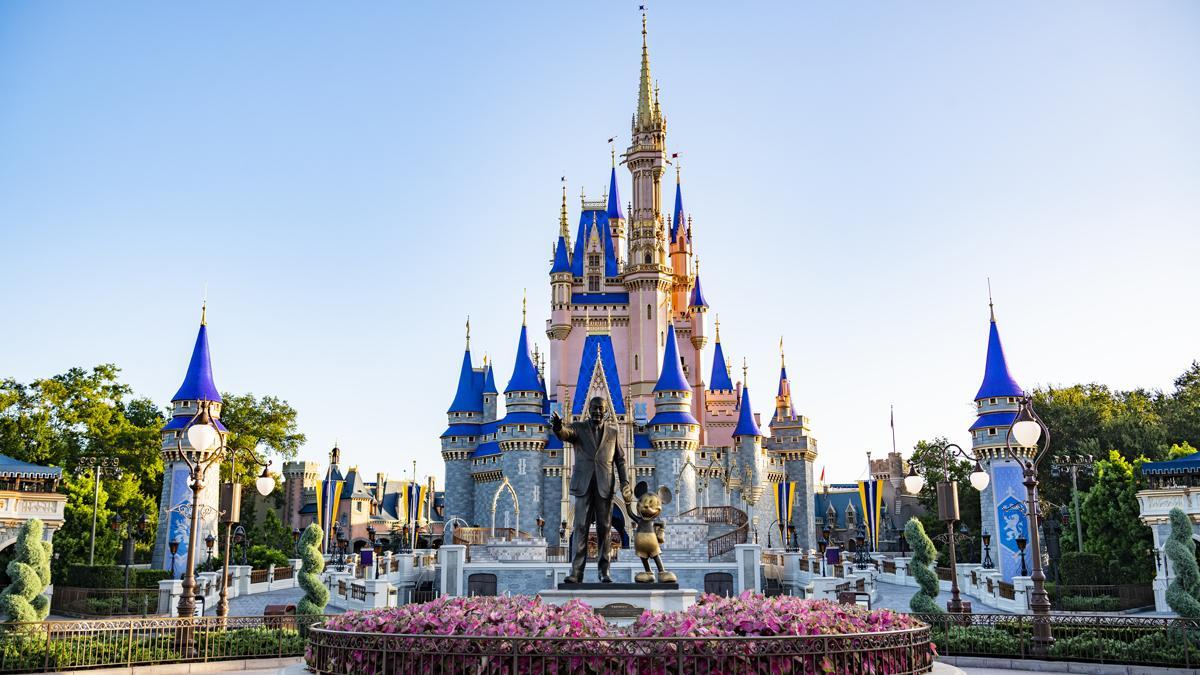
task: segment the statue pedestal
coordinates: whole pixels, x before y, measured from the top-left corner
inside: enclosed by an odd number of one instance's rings
[[[540,591],[539,596],[546,602],[557,605],[562,605],[571,600],[579,600],[591,606],[610,623],[625,625],[632,623],[644,610],[663,611],[682,611],[695,604],[698,591],[694,589],[680,589],[676,583],[664,584],[610,583],[584,583],[580,584],[561,584],[557,589]]]

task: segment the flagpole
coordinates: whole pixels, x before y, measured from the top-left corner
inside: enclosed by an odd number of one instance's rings
[[[411,548],[415,553],[417,537],[416,535],[417,525],[416,518],[413,517],[414,513],[419,515],[419,484],[416,478],[416,467],[417,463],[415,459],[413,461],[412,486],[416,487],[416,490],[410,490],[410,496],[414,491],[418,502],[415,509],[413,504],[409,504],[410,518],[412,521]]]

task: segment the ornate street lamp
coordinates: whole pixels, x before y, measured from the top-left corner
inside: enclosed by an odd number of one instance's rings
[[[1021,566],[1020,571],[1020,576],[1028,576],[1025,553],[1027,545],[1027,539],[1023,536],[1019,536],[1014,540],[1019,550]]]
[[[233,541],[239,545],[242,554],[241,563],[244,567],[247,563],[247,550],[249,546],[249,538],[245,529],[240,523],[233,531]],[[227,563],[226,568],[227,571]]]
[[[175,577],[175,561],[180,543],[179,539],[175,539],[170,541],[168,548],[171,556],[171,560],[170,575],[173,580]]]
[[[985,569],[994,569],[994,564],[990,556],[990,547],[991,535],[987,530],[983,530],[981,537],[984,548],[984,558],[981,566]]]
[[[94,566],[95,541],[97,522],[98,499],[102,473],[108,470],[118,476],[119,463],[116,457],[110,457],[84,456],[79,459],[79,469],[91,469],[93,474],[94,490],[88,566]]]
[[[205,541],[206,546],[207,550],[207,557],[206,561],[210,561],[213,553],[213,549],[216,542],[216,538],[211,533],[206,536]]]
[[[179,616],[193,616],[195,609],[195,591],[197,586],[195,574],[195,555],[199,525],[199,496],[205,486],[204,476],[211,467],[218,466],[227,458],[231,463],[231,482],[223,486],[225,509],[224,517],[227,528],[225,556],[220,598],[217,609],[217,616],[224,617],[228,614],[227,590],[229,549],[229,530],[236,521],[240,506],[241,484],[237,482],[236,464],[239,454],[264,469],[256,481],[256,489],[265,497],[274,489],[274,479],[266,472],[270,462],[262,463],[251,451],[225,445],[225,436],[216,428],[210,412],[211,401],[199,401],[199,412],[188,421],[182,436],[187,438],[190,449],[184,450],[181,438],[176,441],[176,452],[189,468],[192,505],[185,573],[182,592],[178,606]]]
[[[1031,396],[1023,396],[1020,401],[1020,407],[1006,433],[1005,451],[1009,458],[1019,463],[1023,468],[1024,484],[1027,490],[1028,543],[1032,545],[1032,566],[1031,577],[1033,588],[1029,604],[1034,616],[1032,650],[1035,655],[1046,655],[1054,641],[1049,620],[1051,605],[1045,587],[1046,577],[1042,568],[1039,534],[1040,512],[1038,498],[1038,465],[1048,451],[1050,444],[1049,429],[1033,409]],[[1018,448],[1033,448],[1033,456],[1018,453]],[[1018,546],[1022,554],[1022,569],[1024,573],[1024,547],[1018,539]],[[1013,447],[1014,439],[1018,447]],[[1043,438],[1044,444],[1038,445]]]
[[[957,580],[956,538],[955,525],[960,519],[957,481],[950,479],[950,463],[956,456],[969,460],[976,459],[956,444],[948,443],[935,448],[936,456],[941,460],[943,473],[936,486],[939,519],[947,524],[947,539],[951,573],[951,598],[947,605],[947,610],[952,613],[962,613],[963,607]],[[917,494],[924,488],[925,477],[918,474],[915,463],[910,462],[910,471],[904,480],[905,489],[911,494]],[[979,462],[975,460],[975,466],[969,478],[972,487],[979,491],[986,489],[990,481],[990,477],[982,468]]]
[[[1074,456],[1066,455],[1053,458],[1051,466],[1052,476],[1057,477],[1064,471],[1069,473],[1072,483],[1072,495],[1074,510],[1074,516],[1077,534],[1076,539],[1078,552],[1083,553],[1083,537],[1077,478],[1081,471],[1086,474],[1091,473],[1094,460],[1093,455],[1081,455]]]
[[[866,550],[866,534],[865,525],[859,530],[856,536],[856,551],[855,560],[857,569],[861,570],[866,569],[868,558]]]

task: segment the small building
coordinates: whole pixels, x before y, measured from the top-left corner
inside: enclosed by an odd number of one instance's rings
[[[62,527],[64,520],[66,496],[57,492],[58,485],[62,477],[62,468],[48,467],[22,461],[0,454],[0,550],[14,544],[22,524],[33,518],[39,518],[45,525],[44,538],[49,542],[56,530]]]

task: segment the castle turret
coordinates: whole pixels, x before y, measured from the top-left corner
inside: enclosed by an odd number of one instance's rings
[[[616,170],[615,154],[614,152],[607,201],[607,216],[613,244],[613,252],[618,261],[623,260],[625,233],[625,216],[621,206]]]
[[[523,306],[523,318],[512,375],[505,390],[506,414],[497,424],[495,436],[500,454],[500,469],[503,475],[500,482],[486,481],[478,483],[483,493],[477,493],[477,498],[486,498],[477,502],[476,514],[482,516],[482,508],[488,509],[486,524],[494,522],[496,527],[509,527],[530,533],[537,533],[536,520],[541,511],[542,462],[549,429],[544,413],[546,395],[543,381],[529,344]],[[512,489],[504,486],[506,480]]]
[[[692,289],[691,262],[691,253],[682,196],[680,170],[676,161],[677,177],[674,208],[668,232],[668,248],[670,256],[672,272],[672,299],[674,307],[681,308],[690,306],[689,296]]]
[[[800,547],[807,548],[815,547],[815,514],[813,504],[816,492],[813,477],[813,468],[817,453],[816,439],[811,436],[807,417],[796,414],[781,339],[781,367],[773,417],[770,423],[771,436],[763,441],[768,455],[774,465],[783,467],[782,475],[775,476],[778,482],[783,481],[795,483],[793,506],[789,523],[795,528]]]
[[[161,451],[164,463],[164,478],[160,502],[160,514],[151,566],[161,569],[172,569],[169,542],[179,541],[173,567],[181,571],[185,567],[190,531],[189,515],[193,500],[189,466],[180,453],[180,448],[195,460],[196,456],[187,438],[186,429],[202,410],[206,410],[223,440],[227,432],[220,420],[222,400],[213,378],[206,320],[206,308],[202,308],[202,318],[187,371],[180,387],[172,399],[172,418],[163,426]],[[201,478],[204,487],[198,493],[199,527],[195,541],[201,542],[210,534],[217,536],[219,505],[219,466],[214,461]]]
[[[483,422],[487,423],[496,421],[497,415],[498,392],[494,377],[493,367],[485,355],[484,364],[484,384],[482,392],[483,402]]]
[[[660,376],[654,389],[655,414],[648,424],[649,439],[654,452],[655,481],[672,489],[678,503],[675,513],[681,513],[695,507],[696,474],[695,451],[699,443],[700,424],[692,413],[692,389],[684,375],[673,325],[668,325],[666,348]]]
[[[466,329],[466,343],[455,396],[447,412],[448,427],[441,437],[441,449],[446,468],[446,485],[447,517],[458,517],[473,523],[475,490],[472,477],[472,456],[481,441],[481,426],[485,419],[484,389],[487,378],[485,372],[474,370],[470,349],[470,324],[468,319]],[[495,414],[495,397],[493,394],[492,413],[493,419]]]
[[[1023,472],[1019,463],[1005,457],[1005,447],[1008,429],[1014,420],[1025,393],[1010,373],[999,334],[992,304],[989,299],[989,332],[983,380],[975,396],[977,419],[970,428],[973,452],[990,476],[989,486],[980,493],[983,528],[994,535],[993,560],[1007,581],[1020,572],[1020,553],[1015,540],[1020,536],[1028,537],[1028,521],[1019,509],[1028,494],[1023,483]],[[1014,442],[1014,450],[1027,457],[1034,448],[1020,448]]]
[[[285,527],[293,529],[299,528],[303,529],[301,521],[300,510],[305,504],[305,491],[315,489],[320,474],[318,463],[310,461],[288,461],[283,464],[284,490],[285,497],[284,502],[283,523]]]
[[[767,460],[763,448],[763,436],[759,426],[757,417],[753,411],[747,385],[743,383],[738,414],[738,423],[733,432],[734,454],[742,473],[741,478],[740,495],[747,505],[747,513],[751,518],[752,531],[765,532],[765,526],[773,520],[773,516],[768,517],[771,505],[770,493],[774,486],[767,482]]]

